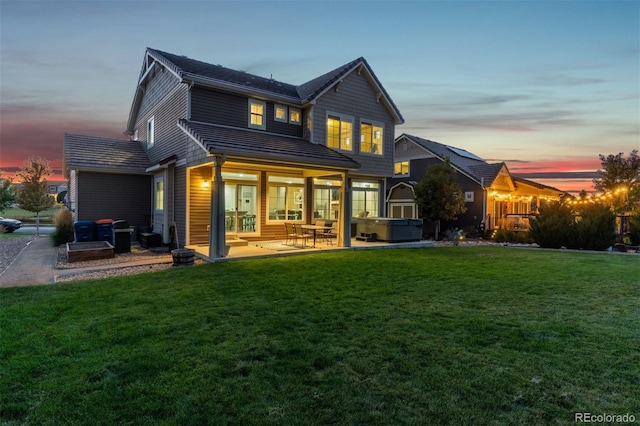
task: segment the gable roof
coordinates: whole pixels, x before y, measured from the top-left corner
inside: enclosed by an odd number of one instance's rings
[[[418,145],[443,161],[448,156],[452,166],[459,170],[480,184],[485,183],[485,186],[489,186],[495,179],[502,168],[506,166],[504,162],[498,163],[488,163],[479,157],[463,149],[450,146],[426,139],[411,135],[403,134],[396,138],[396,143],[405,138]]]
[[[104,172],[138,174],[146,174],[145,170],[149,165],[149,160],[145,151],[140,142],[134,141],[65,133],[64,142],[64,163],[63,167],[64,175],[67,176],[70,169]]]
[[[357,170],[360,166],[357,162],[344,155],[325,146],[311,143],[301,138],[281,136],[268,133],[190,121],[182,119],[177,124],[185,133],[204,147],[206,151],[212,154],[224,154],[227,159],[252,159],[264,162],[282,163],[293,165],[306,165],[323,166],[327,168],[345,170],[343,169]]]
[[[146,66],[148,58],[152,58],[175,75],[180,82],[192,82],[219,89],[232,91],[249,95],[266,97],[272,100],[303,106],[307,104],[312,104],[328,90],[341,82],[344,77],[355,70],[363,72],[378,95],[378,99],[383,102],[396,124],[402,124],[404,120],[398,109],[363,57],[358,58],[331,71],[298,86],[217,65],[211,64],[186,57],[150,48],[147,48],[144,61],[129,117],[127,128],[127,134],[131,134],[134,125],[132,121],[139,107],[148,70]]]

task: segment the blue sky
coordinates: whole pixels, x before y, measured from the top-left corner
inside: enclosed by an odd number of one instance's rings
[[[396,128],[396,135],[407,133],[463,148],[491,161],[506,161],[512,173],[564,172],[594,171],[599,167],[598,154],[627,153],[640,147],[640,1],[411,1],[284,2],[120,1],[0,1],[0,167],[7,172],[32,154],[48,157],[55,169],[61,166],[63,132],[122,137],[146,46],[295,84],[300,84],[363,55],[405,117],[405,124]],[[571,189],[572,181],[544,181],[562,189]],[[580,182],[585,189],[592,189],[589,180]]]

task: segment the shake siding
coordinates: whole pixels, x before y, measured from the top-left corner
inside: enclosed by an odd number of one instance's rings
[[[179,81],[174,75],[167,71],[158,71],[157,64],[155,74],[155,75],[149,77],[147,83],[138,114],[138,117],[142,117],[147,116],[150,111],[155,108],[156,104],[162,100],[179,82]]]
[[[78,220],[93,220],[102,219],[125,220],[131,225],[140,226],[149,226],[151,206],[151,176],[145,176],[85,172],[81,172],[78,180]]]
[[[147,121],[154,116],[155,136],[154,146],[147,148],[147,154],[152,165],[172,155],[177,155],[179,159],[184,158],[187,137],[182,130],[178,128],[177,123],[178,119],[186,117],[186,103],[188,86],[181,84],[165,97],[162,102],[144,116],[140,116],[137,126],[140,140],[145,141],[147,137]]]
[[[337,87],[337,91],[333,87],[319,98],[314,108],[313,127],[315,143],[326,145],[326,121],[327,113],[343,114],[353,117],[353,152],[340,151],[361,164],[358,175],[383,176],[391,176],[393,172],[393,156],[395,132],[395,125],[392,117],[384,105],[376,100],[376,93],[364,74],[358,75],[356,71],[352,71]],[[360,154],[360,126],[361,120],[379,122],[384,124],[383,156]]]

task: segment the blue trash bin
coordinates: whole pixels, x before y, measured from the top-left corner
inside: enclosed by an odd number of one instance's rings
[[[75,238],[76,242],[83,242],[94,241],[95,227],[95,221],[83,220],[85,221],[78,221],[74,224]]]
[[[113,225],[113,219],[100,219],[95,221],[96,231],[96,241],[107,241],[111,244],[114,245],[113,236],[113,231],[112,233]]]

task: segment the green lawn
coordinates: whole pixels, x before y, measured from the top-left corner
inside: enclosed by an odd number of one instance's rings
[[[597,414],[632,414],[640,420],[640,257],[636,255],[538,250],[485,246],[336,252],[280,258],[226,262],[106,280],[30,288],[0,289],[0,423],[5,424],[164,424],[168,425],[233,424],[301,425],[306,424],[374,425],[403,424],[572,424],[576,411]]]
[[[7,218],[20,220],[25,223],[36,223],[36,214],[20,208],[16,207],[12,207],[7,209],[0,213],[0,216]],[[39,213],[40,223],[49,223],[49,224],[53,222],[53,217],[56,212],[60,207],[59,204],[50,208]]]

